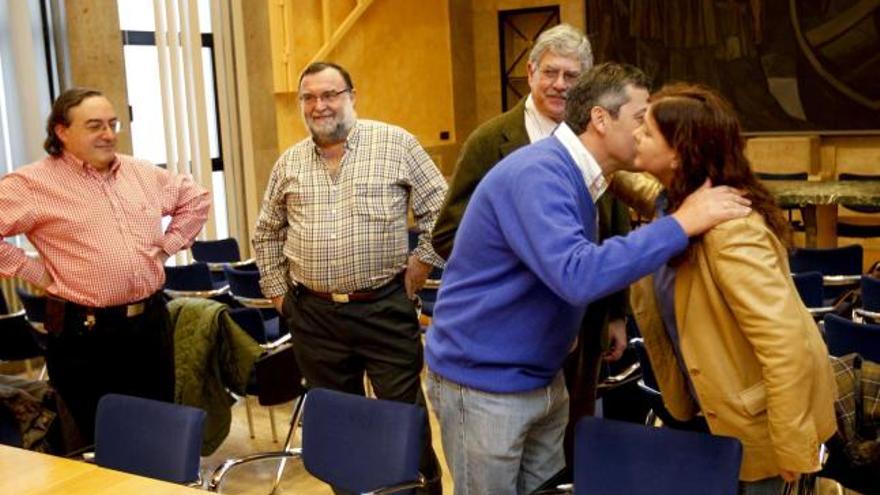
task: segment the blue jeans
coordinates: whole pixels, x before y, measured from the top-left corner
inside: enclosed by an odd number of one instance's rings
[[[564,467],[563,440],[565,427],[568,419],[568,396],[562,374],[558,374],[548,386],[536,390],[519,393],[490,393],[469,388],[447,380],[429,370],[428,377],[428,398],[440,424],[442,444],[453,479],[455,495],[487,495],[528,494]]]
[[[782,478],[777,476],[760,480],[748,482],[740,482],[740,495],[782,495],[785,482]]]

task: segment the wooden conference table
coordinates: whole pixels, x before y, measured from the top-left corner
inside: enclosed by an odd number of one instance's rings
[[[768,180],[761,183],[774,195],[781,207],[797,207],[801,209],[805,230],[807,247],[829,248],[837,246],[836,226],[837,222],[837,204],[844,204],[868,206],[880,206],[880,181],[782,181]]]
[[[207,492],[196,489],[100,467],[96,465],[7,446],[0,444],[0,494],[31,495],[115,495],[119,494],[132,495],[203,495]]]

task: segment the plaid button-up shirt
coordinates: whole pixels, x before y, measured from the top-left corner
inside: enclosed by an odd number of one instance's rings
[[[338,177],[333,181],[313,139],[307,138],[288,149],[276,162],[267,186],[253,242],[261,275],[261,287],[266,298],[284,295],[290,280],[316,291],[347,293],[381,287],[405,268],[409,254],[407,231],[407,209],[411,207],[421,233],[415,255],[424,262],[439,267],[444,262],[431,249],[429,236],[442,204],[447,186],[440,172],[414,137],[403,129],[374,121],[358,120],[347,139]]]

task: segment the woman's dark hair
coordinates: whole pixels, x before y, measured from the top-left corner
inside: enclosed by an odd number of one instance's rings
[[[56,125],[60,124],[66,127],[70,125],[69,110],[79,105],[87,98],[98,96],[105,96],[99,91],[88,88],[72,88],[64,92],[55,100],[50,114],[47,120],[46,129],[47,135],[43,146],[46,152],[53,156],[60,156],[63,152],[63,144],[56,134],[55,129]]]
[[[744,190],[753,210],[762,215],[769,228],[787,247],[792,245],[791,228],[769,191],[756,178],[744,153],[744,143],[739,122],[730,103],[712,89],[698,85],[679,83],[665,86],[651,97],[651,116],[665,139],[678,155],[680,161],[667,192],[670,211],[677,209],[689,194],[696,190],[709,178],[713,186],[725,185]]]

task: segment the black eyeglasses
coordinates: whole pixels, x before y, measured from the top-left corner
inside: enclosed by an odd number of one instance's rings
[[[322,101],[328,104],[332,104],[338,101],[341,96],[342,95],[351,91],[351,87],[337,91],[327,91],[317,95],[307,93],[299,95],[299,99],[302,104],[308,106],[316,104],[318,101]]]

